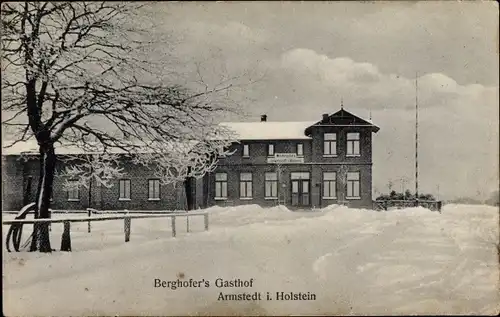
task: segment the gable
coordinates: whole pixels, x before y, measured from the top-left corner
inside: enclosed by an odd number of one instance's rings
[[[369,122],[343,109],[341,109],[341,110],[329,116],[327,121],[324,122],[323,121],[319,121],[324,124],[330,124],[349,125],[353,124],[360,125],[365,125],[369,126],[373,125]]]
[[[308,127],[305,131],[305,135],[310,135],[312,127],[321,126],[351,126],[366,127],[370,127],[374,133],[378,132],[380,128],[375,125],[370,121],[357,116],[343,109],[341,109],[335,113],[326,117],[312,125]]]

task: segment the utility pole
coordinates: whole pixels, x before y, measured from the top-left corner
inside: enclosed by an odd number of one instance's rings
[[[418,72],[416,72],[415,81],[415,134],[415,190],[416,200],[418,201],[419,197],[418,178]]]

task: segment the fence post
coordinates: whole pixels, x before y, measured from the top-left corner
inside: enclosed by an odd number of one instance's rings
[[[131,222],[131,218],[129,217],[125,217],[124,220],[124,228],[125,238],[125,242],[129,242],[130,240]]]
[[[205,231],[208,231],[209,225],[208,217],[208,213],[205,213],[204,216],[204,221]]]
[[[70,252],[71,250],[71,246],[70,227],[70,221],[64,221],[64,230],[62,235],[61,244],[61,251],[66,251]]]
[[[176,222],[175,217],[176,219],[175,215],[172,215],[171,218],[172,235],[174,237],[176,237]]]
[[[91,233],[91,222],[92,221],[88,220],[88,233]],[[89,219],[92,215],[92,210],[91,208],[87,208],[88,214]]]

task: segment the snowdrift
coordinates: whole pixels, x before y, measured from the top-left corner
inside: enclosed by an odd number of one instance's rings
[[[133,220],[131,242],[123,243],[123,222],[113,221],[93,224],[91,235],[86,232],[86,224],[72,226],[73,253],[58,252],[50,255],[27,253],[4,253],[4,310],[6,315],[179,315],[286,315],[319,314],[323,315],[354,314],[358,315],[445,314],[494,314],[499,312],[499,266],[497,253],[499,209],[487,206],[445,205],[441,214],[420,207],[381,212],[332,206],[313,212],[293,212],[283,207],[263,208],[256,205],[232,207],[213,207],[206,210],[210,212],[210,231],[204,232],[202,220],[191,219],[191,232],[186,234],[184,224],[179,220],[176,238],[171,238],[169,220]],[[191,279],[209,281],[210,287],[169,289],[155,286],[155,280],[171,281]],[[220,300],[220,294],[238,294],[242,292],[268,294],[274,299],[252,301]],[[251,288],[216,288],[216,279],[251,279],[255,281]],[[276,300],[276,293],[315,294],[315,300]],[[54,247],[59,247],[61,226],[52,227],[52,242]]]

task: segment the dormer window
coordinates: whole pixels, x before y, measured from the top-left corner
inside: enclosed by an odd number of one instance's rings
[[[324,153],[323,151],[324,156],[336,156],[337,154],[337,134],[335,133],[324,133]]]
[[[347,133],[347,149],[346,156],[360,156],[360,133]]]
[[[247,157],[251,156],[249,154],[249,146],[248,144],[244,144],[243,147],[243,157]]]
[[[274,144],[268,144],[268,156],[274,156],[275,153]]]
[[[298,143],[297,145],[296,152],[297,156],[302,156],[304,155],[303,150],[303,145],[302,143]]]

